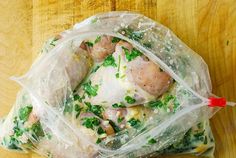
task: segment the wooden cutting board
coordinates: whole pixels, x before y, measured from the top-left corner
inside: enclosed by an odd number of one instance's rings
[[[8,78],[13,75],[21,75],[26,72],[37,55],[44,41],[48,38],[62,31],[71,27],[76,23],[96,13],[114,10],[127,10],[139,12],[167,26],[182,40],[191,48],[202,56],[209,66],[213,87],[213,92],[219,96],[225,96],[228,100],[232,100],[236,101],[236,0],[230,0],[170,0],[100,0],[96,1],[88,0],[62,0],[58,1],[54,0],[16,0],[9,0],[5,1],[0,1],[0,79],[0,116],[6,115],[9,111],[15,100],[16,94],[20,87]],[[215,158],[236,158],[236,108],[226,107],[219,112],[210,120],[216,141],[216,147]],[[39,158],[38,154],[22,154],[14,153],[0,149],[0,157],[15,158]]]

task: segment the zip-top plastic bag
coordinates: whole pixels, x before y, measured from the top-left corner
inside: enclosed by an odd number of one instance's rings
[[[188,153],[213,157],[214,147],[214,141],[208,120],[219,108],[206,106],[213,101],[208,99],[211,95],[211,83],[207,66],[201,57],[195,53],[182,42],[167,28],[142,15],[128,12],[109,12],[91,17],[82,22],[75,25],[73,29],[68,30],[53,38],[48,40],[43,48],[40,56],[24,76],[11,78],[21,85],[23,89],[19,93],[15,104],[8,116],[0,122],[0,137],[1,145],[8,149],[23,152],[34,151],[47,157],[63,158],[92,157],[129,157],[152,156],[160,154],[184,154]]]

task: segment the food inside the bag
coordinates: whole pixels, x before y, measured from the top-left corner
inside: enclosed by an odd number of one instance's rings
[[[111,12],[97,15],[75,25],[73,29],[67,30],[46,42],[39,57],[24,76],[12,78],[22,86],[22,90],[18,94],[15,105],[7,116],[0,121],[0,138],[1,146],[14,151],[25,152],[33,151],[50,158],[70,158],[115,157],[119,158],[130,157],[144,157],[162,154],[190,154],[213,157],[214,147],[214,139],[209,124],[209,119],[217,109],[207,107],[208,98],[211,94],[211,84],[207,66],[200,56],[195,53],[182,42],[167,28],[142,15],[128,12]]]
[[[58,60],[58,63],[63,64],[68,78],[71,89],[71,94],[66,94],[60,87],[62,83],[59,83],[56,91],[51,91],[43,88],[38,90],[48,105],[59,109],[67,120],[73,123],[79,131],[81,131],[86,138],[93,143],[111,148],[118,148],[123,144],[122,140],[112,139],[123,132],[128,137],[145,129],[156,117],[176,112],[181,107],[177,96],[176,90],[178,86],[172,77],[161,68],[161,66],[155,63],[143,54],[140,50],[136,48],[128,42],[116,37],[105,35],[100,35],[84,40],[76,51]],[[22,92],[19,96],[20,100],[16,104],[10,115],[3,121],[1,127],[6,129],[4,133],[1,133],[1,145],[8,149],[20,151],[26,151],[33,150],[47,157],[66,157],[71,158],[78,154],[81,157],[95,157],[99,151],[93,147],[84,145],[80,140],[75,140],[76,145],[65,145],[54,131],[40,122],[39,109],[34,104],[31,98],[26,92]],[[211,156],[214,149],[214,141],[207,120],[191,128],[178,142],[168,146],[168,147],[155,152],[159,154],[193,153],[197,155],[206,154]],[[56,45],[58,38],[55,38],[43,49],[48,51]],[[146,138],[146,145],[153,145],[159,142],[154,138]],[[51,73],[50,77],[53,82],[57,80],[57,74]]]

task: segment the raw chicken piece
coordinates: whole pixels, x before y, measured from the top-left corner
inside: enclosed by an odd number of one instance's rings
[[[93,59],[97,62],[101,62],[105,57],[113,53],[115,49],[115,44],[117,43],[113,43],[112,40],[113,37],[112,36],[102,35],[103,36],[99,36],[94,39],[95,38],[90,39],[86,42],[85,43],[87,47],[87,49],[91,55]],[[90,41],[94,41],[94,43],[93,45],[87,43],[89,42],[93,43],[93,42]],[[82,44],[81,46],[84,48],[84,47]]]
[[[147,92],[157,97],[164,93],[167,89],[168,89],[172,79],[170,75],[169,75],[160,68],[160,66],[154,63],[146,57],[144,55],[140,55],[135,58],[129,62],[127,63],[127,67],[131,75],[127,75],[129,79],[140,87]],[[122,41],[121,41],[117,44],[116,49],[124,48],[122,49],[127,48],[131,52],[133,48],[132,45],[126,42]]]
[[[158,97],[164,93],[166,91],[167,91],[171,83],[172,79],[166,72],[162,71],[160,67],[156,64],[154,64],[151,60],[147,61],[141,57],[138,57],[129,63],[128,64],[128,68],[132,76],[132,80],[140,87],[147,92],[157,97]]]
[[[71,90],[75,89],[78,84],[82,81],[87,74],[92,63],[91,59],[87,51],[84,50],[80,48],[78,48],[78,49],[75,53],[71,52],[66,53],[61,56],[61,58],[58,58],[58,62],[54,64],[54,70],[46,76],[38,76],[43,79],[42,80],[46,81],[44,83],[36,84],[40,87],[34,87],[38,89],[38,91],[39,95],[51,106],[59,106],[64,104],[64,100],[69,96]]]

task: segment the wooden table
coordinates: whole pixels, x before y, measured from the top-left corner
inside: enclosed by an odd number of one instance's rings
[[[139,12],[165,25],[175,32],[179,38],[183,40],[186,44],[203,57],[208,64],[213,86],[213,91],[216,95],[225,96],[228,100],[232,100],[236,101],[236,0],[175,0],[100,0],[96,1],[88,0],[62,0],[58,1],[54,0],[8,0],[0,2],[0,85],[1,89],[0,94],[0,116],[6,115],[14,102],[16,94],[20,87],[8,78],[13,75],[21,75],[26,72],[37,55],[44,41],[55,34],[71,27],[76,23],[96,13],[114,10],[127,10]],[[211,123],[216,141],[216,150],[215,154],[216,158],[236,158],[236,108],[226,107],[219,112],[211,119]],[[26,158],[30,157],[35,158],[40,158],[35,154],[30,154],[26,155],[13,153],[0,149],[0,157],[13,158]]]

